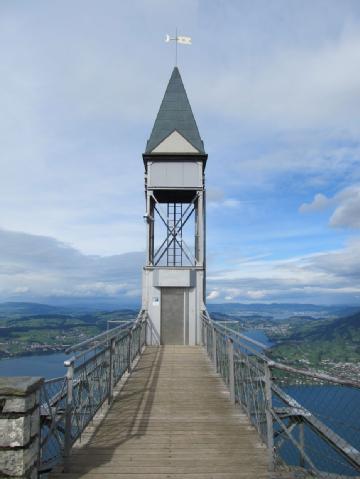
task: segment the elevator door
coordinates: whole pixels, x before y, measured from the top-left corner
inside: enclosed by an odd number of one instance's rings
[[[161,288],[161,344],[173,344],[184,345],[184,288]]]

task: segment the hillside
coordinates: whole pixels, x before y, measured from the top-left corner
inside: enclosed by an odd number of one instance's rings
[[[314,365],[333,363],[346,363],[344,362],[357,363],[360,361],[360,312],[348,316],[339,318],[332,320],[327,320],[307,322],[302,325],[297,324],[289,330],[287,335],[283,337],[272,351],[272,356],[280,360],[285,360],[294,363],[303,363]]]
[[[360,343],[360,312],[359,312],[350,316],[340,318],[330,321],[314,322],[311,324],[307,325],[303,328],[299,328],[292,333],[291,339],[296,340],[303,340],[314,341],[318,340],[323,341],[333,341],[341,338],[342,339]]]
[[[67,309],[65,308],[38,303],[22,302],[5,302],[0,304],[0,316],[12,315],[39,314],[59,313],[63,312]]]
[[[105,330],[109,327],[114,327],[121,323],[109,323],[109,321],[127,321],[136,318],[137,312],[129,309],[110,312],[81,313],[75,312],[67,313],[60,308],[53,308],[46,305],[38,305],[22,303],[18,304],[11,303],[10,307],[6,304],[0,312],[0,357],[50,352],[63,350],[68,346],[84,340]],[[20,314],[24,311],[31,311],[31,314]],[[35,311],[43,311],[39,314],[34,314]]]

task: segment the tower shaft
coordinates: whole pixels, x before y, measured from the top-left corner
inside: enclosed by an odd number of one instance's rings
[[[171,77],[144,154],[147,237],[147,252],[143,275],[143,308],[147,310],[153,326],[154,339],[162,344],[197,344],[200,340],[200,313],[204,308],[205,284],[205,168],[207,157],[178,69],[175,68]]]

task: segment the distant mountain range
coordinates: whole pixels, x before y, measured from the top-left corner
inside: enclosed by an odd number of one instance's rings
[[[226,319],[230,317],[243,322],[253,328],[266,326],[266,333],[277,343],[273,350],[280,359],[296,362],[305,358],[312,364],[319,364],[323,358],[338,361],[360,361],[360,308],[353,306],[322,306],[309,304],[283,303],[264,304],[222,303],[207,306],[214,319]],[[0,336],[9,343],[10,353],[16,354],[29,349],[32,343],[45,344],[51,348],[80,339],[82,335],[93,335],[107,327],[108,320],[135,318],[138,308],[131,309],[115,306],[111,307],[95,302],[90,306],[77,304],[55,305],[27,302],[10,302],[0,303]],[[20,341],[14,350],[11,349],[11,341],[16,338]],[[270,334],[275,331],[275,338]],[[276,331],[281,331],[277,337]]]
[[[245,312],[252,312],[256,313],[269,314],[286,313],[294,315],[316,313],[319,315],[324,314],[324,315],[343,316],[352,314],[360,311],[360,306],[346,305],[319,305],[295,303],[255,303],[247,304],[241,303],[209,303],[207,306],[208,311],[229,314],[233,314]]]
[[[280,313],[299,314],[303,315],[313,313],[324,314],[326,315],[331,314],[335,316],[344,316],[360,311],[360,306],[344,305],[321,305],[294,303],[253,303],[249,304],[241,303],[209,303],[207,306],[209,312],[214,312],[226,314],[234,314],[244,312],[251,312],[259,314],[273,314]],[[92,311],[108,311],[126,309],[130,307],[132,310],[140,309],[140,305],[122,305],[115,300],[89,299],[89,301],[75,301],[69,302],[61,301],[57,304],[52,302],[49,304],[33,302],[17,302],[11,301],[0,303],[0,314],[64,314]]]
[[[7,314],[29,315],[46,314],[70,314],[74,313],[76,314],[89,312],[104,311],[125,310],[129,309],[134,310],[138,310],[141,308],[136,305],[132,307],[120,305],[114,301],[109,302],[97,301],[93,300],[86,303],[82,302],[66,303],[57,305],[32,302],[6,302],[0,303],[0,316],[3,316]]]
[[[0,304],[0,314],[4,315],[5,314],[33,315],[34,314],[60,314],[64,312],[67,312],[67,308],[38,303],[24,302],[5,302]]]

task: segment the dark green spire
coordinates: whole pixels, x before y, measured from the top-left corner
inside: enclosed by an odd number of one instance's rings
[[[173,71],[152,130],[149,140],[148,140],[145,153],[150,153],[155,148],[175,130],[179,133],[194,147],[202,154],[205,154],[203,142],[201,139],[193,113],[178,69],[176,66]]]

